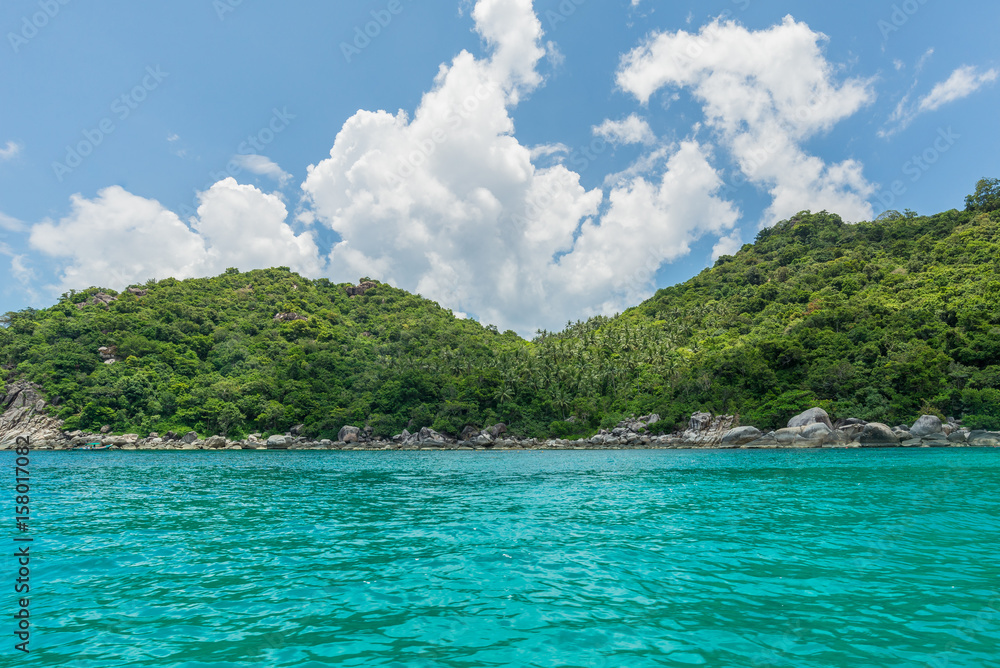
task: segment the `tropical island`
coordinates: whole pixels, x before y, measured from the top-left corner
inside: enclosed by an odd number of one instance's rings
[[[8,446],[21,434],[40,447],[63,448],[95,441],[122,448],[295,448],[402,449],[564,447],[845,447],[871,445],[1000,445],[1000,407],[1000,179],[982,179],[962,209],[927,216],[889,210],[874,221],[846,224],[837,214],[803,212],[759,233],[755,241],[684,283],[663,290],[620,315],[570,323],[560,332],[539,331],[531,341],[454,315],[434,302],[364,277],[355,285],[303,278],[283,267],[245,272],[231,269],[216,278],[151,280],[119,292],[98,286],[65,294],[50,308],[6,313],[0,331],[1,444]]]

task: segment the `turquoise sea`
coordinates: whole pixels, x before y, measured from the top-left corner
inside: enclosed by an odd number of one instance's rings
[[[947,450],[385,452],[32,452],[31,654],[14,652],[15,562],[3,559],[4,618],[0,665],[80,667],[367,666],[606,666],[973,667],[1000,666],[1000,450]],[[3,470],[12,477],[13,453],[2,453]]]

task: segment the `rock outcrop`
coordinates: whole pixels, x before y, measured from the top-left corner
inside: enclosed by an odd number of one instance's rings
[[[957,445],[963,445],[967,443],[970,434],[967,430],[961,429],[953,432],[947,436],[947,440],[951,443]]]
[[[226,438],[222,436],[213,436],[205,440],[205,447],[212,449],[225,449],[229,444]]]
[[[377,283],[370,281],[365,281],[356,286],[350,286],[346,288],[348,296],[363,296],[366,291],[377,286]]]
[[[827,426],[832,431],[834,427],[827,412],[823,408],[812,408],[790,419],[787,424],[788,428],[804,427],[812,424],[821,423]]]
[[[777,447],[790,448],[816,448],[846,445],[847,439],[842,433],[822,422],[812,422],[802,426],[787,427],[764,435],[760,438],[745,445],[751,448],[773,448]]]
[[[937,416],[924,415],[917,420],[909,430],[910,434],[915,437],[920,438],[933,434],[943,433],[942,424],[941,420]]]
[[[838,420],[834,423],[834,427],[837,431],[842,433],[848,441],[857,441],[860,437],[868,423],[863,420],[852,418]]]
[[[996,432],[979,430],[973,430],[968,435],[967,445],[974,447],[1000,447],[1000,432]]]
[[[281,322],[288,322],[300,320],[304,321],[309,319],[307,317],[294,312],[278,312],[273,318],[274,321]]]
[[[98,354],[103,362],[104,363],[110,365],[119,361],[117,346],[102,346],[98,348]]]
[[[897,445],[901,442],[899,438],[887,425],[880,423],[868,423],[863,428],[859,436],[859,442],[862,447],[883,447]]]
[[[347,425],[338,430],[338,441],[349,443],[355,443],[360,441],[360,437],[361,431],[358,427]]]
[[[267,439],[266,444],[267,449],[286,449],[295,441],[291,436],[283,435],[272,435]]]
[[[64,437],[61,430],[62,421],[45,414],[46,402],[39,388],[27,382],[16,382],[7,387],[5,393],[0,401],[0,449],[8,449],[14,446],[17,436],[28,437],[30,443],[49,441],[62,441]]]
[[[721,442],[722,447],[736,447],[748,444],[761,438],[763,434],[760,430],[752,426],[744,426],[731,429],[723,435]]]
[[[617,427],[625,429],[632,432],[641,433],[648,429],[651,426],[659,422],[661,418],[658,414],[651,414],[641,416],[637,418],[633,417],[628,418],[620,422]]]
[[[119,298],[102,292],[99,292],[86,301],[76,304],[76,309],[82,309],[89,305],[98,305],[106,308]]]
[[[704,447],[719,446],[729,431],[739,426],[739,415],[712,416],[711,413],[696,413],[690,418],[687,429],[680,435],[680,439],[691,446]]]

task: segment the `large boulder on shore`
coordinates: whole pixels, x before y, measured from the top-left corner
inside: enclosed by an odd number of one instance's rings
[[[859,439],[865,427],[869,423],[862,421],[855,422],[847,423],[835,427],[836,431],[844,435],[845,438],[849,441],[855,441]],[[837,424],[843,422],[838,420]]]
[[[205,441],[205,447],[212,449],[222,449],[228,446],[227,440],[225,437],[216,435],[209,438]]]
[[[198,434],[194,431],[188,431],[180,440],[185,443],[188,444],[194,443],[194,441],[198,440]]]
[[[957,444],[965,444],[967,441],[969,435],[968,431],[959,429],[961,430],[956,430],[947,435],[947,439],[950,443]]]
[[[773,436],[779,445],[791,447],[820,447],[838,444],[843,437],[828,425],[822,422],[814,422],[805,425],[780,429],[774,432]]]
[[[758,439],[763,435],[761,431],[755,427],[751,426],[744,426],[731,429],[724,434],[721,441],[721,446],[741,446],[752,442]]]
[[[285,435],[277,435],[277,434],[269,437],[266,442],[267,448],[280,449],[285,449],[294,441],[293,437]]]
[[[947,447],[952,445],[947,436],[943,432],[926,435],[921,440],[922,446],[935,447]]]
[[[914,437],[921,438],[932,434],[943,433],[942,425],[941,421],[938,417],[929,415],[924,415],[917,420],[909,430]]]
[[[485,430],[494,440],[508,431],[506,423],[498,423],[490,427]]]
[[[967,440],[968,445],[975,447],[1000,447],[1000,432],[995,432],[979,430],[974,430],[969,433]]]
[[[417,441],[422,444],[431,442],[436,443],[442,443],[447,440],[443,435],[436,431],[427,427],[422,427],[419,432],[417,437]]]
[[[899,445],[900,440],[890,427],[882,423],[871,422],[867,424],[862,431],[860,437],[860,445],[865,446],[874,447]]]
[[[357,427],[348,425],[344,425],[338,432],[338,441],[349,443],[355,443],[359,441],[361,430]]]
[[[745,445],[751,448],[772,448],[779,447],[814,448],[838,446],[846,444],[847,440],[843,433],[834,430],[825,424],[821,423],[814,423],[805,426],[784,428],[764,435]]]
[[[805,427],[812,424],[821,423],[833,430],[833,425],[827,412],[821,408],[816,407],[808,410],[792,418],[788,422],[787,427],[791,428],[800,427]]]

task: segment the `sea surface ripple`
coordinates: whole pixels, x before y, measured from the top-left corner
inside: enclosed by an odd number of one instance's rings
[[[114,667],[337,666],[618,666],[959,667],[1000,667],[1000,449],[926,450],[390,452],[32,452],[31,654],[14,652],[15,635],[4,632],[0,666]],[[17,568],[8,556],[0,573],[12,586]],[[0,462],[13,465],[12,453],[1,453]]]

